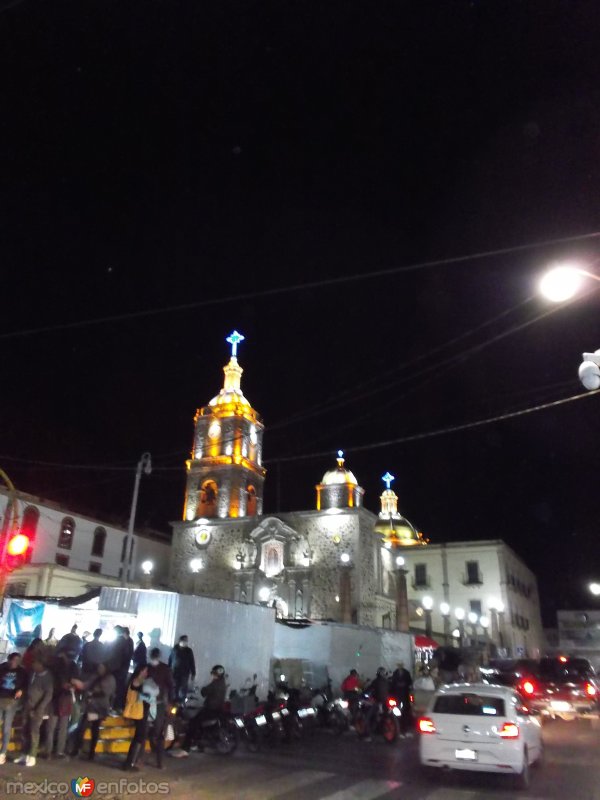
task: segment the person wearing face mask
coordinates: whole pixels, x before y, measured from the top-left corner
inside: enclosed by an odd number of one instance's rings
[[[191,649],[188,645],[188,639],[187,635],[182,635],[169,656],[169,666],[173,673],[176,697],[179,702],[183,702],[186,697],[190,680],[194,680],[196,675],[194,655]]]
[[[156,756],[156,765],[159,769],[163,768],[164,737],[170,708],[175,698],[175,690],[173,678],[171,671],[166,663],[160,661],[161,652],[159,648],[150,649],[148,664],[148,678],[154,681],[158,687],[159,693],[156,699],[156,712],[150,726],[149,739],[151,747]]]

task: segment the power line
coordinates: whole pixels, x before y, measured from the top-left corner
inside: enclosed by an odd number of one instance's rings
[[[389,276],[498,256],[600,237],[600,231],[574,236],[557,238],[465,255],[419,262],[408,265],[377,270],[369,272],[324,279],[223,297],[204,300],[152,309],[148,309],[108,316],[15,331],[0,334],[0,340],[22,337],[114,322],[118,322],[147,317],[196,309],[204,307],[233,303],[266,297],[270,297],[299,291],[303,291]]]
[[[598,394],[600,390],[582,393],[558,400],[484,419],[457,425],[383,441],[377,443],[346,448],[345,453],[352,453],[362,452],[424,439],[474,428],[522,416],[575,401]],[[287,456],[266,460],[265,463],[269,464],[280,463],[326,457],[331,455],[331,449],[314,453]]]

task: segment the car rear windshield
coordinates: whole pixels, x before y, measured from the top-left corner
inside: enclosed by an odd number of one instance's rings
[[[564,662],[557,659],[541,659],[539,667],[539,673],[541,678],[545,680],[552,680],[560,682],[564,682],[584,680],[594,676],[594,671],[589,662],[584,659],[569,659]]]
[[[437,698],[434,705],[433,713],[443,714],[469,716],[505,716],[505,704],[502,698],[487,696],[483,696],[472,693],[465,693],[463,694],[456,694],[442,695]]]

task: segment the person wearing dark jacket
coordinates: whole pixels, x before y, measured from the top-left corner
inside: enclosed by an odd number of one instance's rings
[[[72,627],[70,632],[62,637],[57,646],[56,651],[57,656],[62,652],[66,652],[69,658],[74,661],[79,657],[82,645],[82,641],[77,632],[78,625],[76,624],[72,626]]]
[[[116,682],[115,707],[116,711],[123,711],[127,689],[127,682],[131,657],[131,652],[130,647],[131,641],[125,633],[125,629],[121,626],[114,626],[117,636],[112,644],[110,651],[109,663],[109,667],[115,678]]]
[[[410,731],[412,720],[412,714],[410,698],[412,690],[412,677],[410,673],[404,666],[404,662],[398,662],[397,668],[392,675],[390,690],[392,695],[397,701],[399,705],[401,713],[400,720],[400,732],[403,736],[407,735]]]
[[[211,682],[201,688],[201,695],[205,698],[203,707],[197,715],[190,721],[182,747],[182,749],[173,753],[173,757],[188,757],[194,739],[198,736],[202,723],[208,719],[212,719],[217,716],[222,712],[226,697],[225,668],[221,665],[215,665],[211,671]]]
[[[156,764],[159,769],[163,769],[163,756],[165,731],[170,707],[175,698],[174,683],[172,673],[167,664],[160,661],[160,648],[153,648],[150,652],[150,656],[148,664],[148,678],[154,681],[158,687],[159,691],[156,704],[156,714],[150,725],[149,737],[150,745],[156,756]]]
[[[134,670],[146,664],[147,662],[147,647],[143,640],[143,633],[138,631],[138,642],[133,652],[133,666]]]
[[[28,677],[26,670],[21,666],[21,655],[16,651],[10,655],[5,663],[0,666],[0,723],[2,727],[2,745],[0,751],[0,764],[6,763],[6,756],[11,737],[14,718],[19,706],[23,694],[27,687]]]
[[[79,677],[79,670],[75,662],[69,658],[66,651],[62,651],[53,661],[50,668],[54,679],[54,690],[50,713],[46,729],[46,755],[49,760],[52,756],[54,743],[54,735],[57,728],[56,757],[61,758],[65,757],[69,720],[73,710],[75,689],[80,686]]]
[[[39,747],[40,729],[43,722],[50,714],[54,688],[54,680],[52,674],[46,665],[41,660],[37,659],[32,664],[32,674],[28,685],[24,717],[23,755],[16,760],[15,764],[23,764],[28,767],[35,766]]]
[[[71,755],[77,756],[81,748],[87,727],[91,728],[91,738],[88,756],[89,761],[94,760],[101,724],[110,712],[116,688],[116,680],[104,664],[97,664],[96,675],[87,680],[82,686],[83,696],[83,708],[79,724],[73,738],[73,744],[71,748]]]
[[[376,677],[367,688],[367,692],[375,701],[370,710],[368,715],[369,739],[374,732],[379,714],[381,710],[381,706],[387,702],[390,694],[390,689],[385,668],[381,667],[377,670]]]
[[[106,663],[107,653],[107,648],[105,644],[100,641],[103,631],[99,628],[93,631],[93,639],[83,645],[80,658],[82,678],[85,681],[94,678],[97,673],[98,665]]]
[[[190,677],[193,681],[196,675],[194,655],[192,650],[188,644],[188,639],[187,635],[180,636],[178,644],[175,645],[169,657],[169,666],[172,670],[174,679],[176,696],[179,702],[183,702],[187,694]]]
[[[134,735],[132,739],[123,769],[128,770],[138,770],[136,763],[142,754],[144,749],[148,731],[148,719],[150,711],[150,704],[144,694],[144,685],[148,678],[149,667],[145,665],[134,672],[129,680],[128,689],[137,694],[139,698],[143,703],[143,714],[141,718],[134,721],[135,727]]]

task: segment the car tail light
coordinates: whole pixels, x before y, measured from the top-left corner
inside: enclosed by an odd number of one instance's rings
[[[523,693],[529,696],[533,695],[536,690],[535,684],[530,680],[524,680],[521,684],[521,689]]]
[[[418,729],[420,733],[425,734],[435,734],[436,730],[435,726],[432,720],[428,718],[423,717],[418,720]]]
[[[409,695],[409,700],[411,704],[414,704],[414,695],[412,694]]]
[[[517,724],[510,722],[505,722],[502,727],[498,732],[499,736],[505,739],[515,739],[519,737],[519,728]]]
[[[389,708],[393,708],[397,706],[397,702],[396,699],[390,697],[387,701],[387,704]]]
[[[596,687],[592,684],[590,683],[586,683],[585,688],[585,690],[586,694],[590,697],[596,697],[597,693]]]

